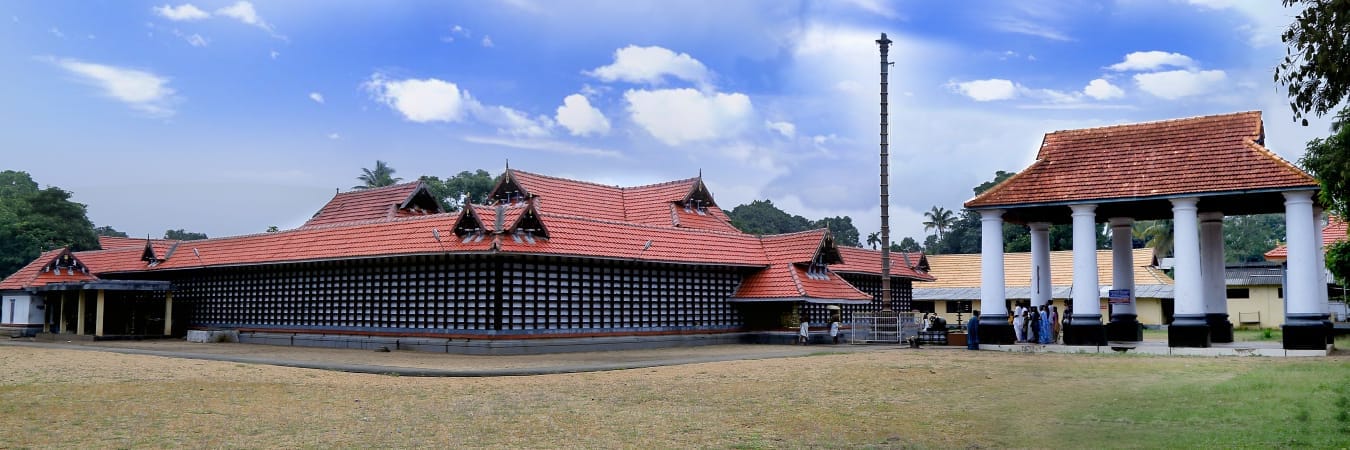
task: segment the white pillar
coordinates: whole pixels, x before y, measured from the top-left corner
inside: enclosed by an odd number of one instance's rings
[[[1070,205],[1072,215],[1073,289],[1072,287],[1073,311],[1071,323],[1078,325],[1080,321],[1089,325],[1101,322],[1100,307],[1100,289],[1098,275],[1096,248],[1097,246],[1095,204]]]
[[[1325,255],[1324,228],[1328,221],[1328,217],[1320,207],[1314,207],[1314,216],[1315,241],[1317,244],[1317,269],[1319,276],[1319,292],[1321,297],[1321,301],[1324,307],[1329,307],[1329,295],[1327,287],[1331,280],[1328,279],[1329,274],[1326,268]],[[1325,312],[1330,313],[1329,309]]]
[[[988,317],[992,320],[1005,320],[1008,314],[1006,303],[1006,287],[1004,269],[1003,246],[1003,229],[1002,210],[980,210],[982,224],[981,245],[982,252],[981,259],[981,308],[983,317]]]
[[[1197,208],[1198,199],[1192,198],[1171,199],[1173,207],[1174,286],[1174,306],[1175,315],[1201,317],[1205,314],[1200,254]]]
[[[1123,314],[1137,316],[1134,271],[1132,232],[1133,218],[1125,217],[1115,217],[1108,219],[1112,232],[1112,290],[1126,289],[1130,290],[1129,303],[1112,305],[1112,315]]]
[[[1206,212],[1198,215],[1199,223],[1199,234],[1201,274],[1204,303],[1205,314],[1226,314],[1227,308],[1224,255],[1223,214],[1219,212]]]
[[[1030,299],[1033,306],[1048,305],[1052,298],[1052,291],[1049,242],[1049,232],[1050,224],[1045,222],[1029,222],[1031,250],[1032,270],[1030,283],[1031,289]]]
[[[1315,240],[1317,234],[1313,216],[1312,191],[1285,192],[1288,282],[1285,296],[1289,315],[1298,315],[1324,314],[1326,309],[1317,290],[1320,271],[1317,265],[1319,244]]]

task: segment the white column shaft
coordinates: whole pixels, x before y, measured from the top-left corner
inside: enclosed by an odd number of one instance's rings
[[[1200,258],[1197,209],[1198,200],[1194,198],[1172,199],[1173,208],[1174,285],[1174,310],[1176,315],[1203,315],[1205,311],[1204,304],[1203,287]]]
[[[1315,241],[1317,244],[1317,271],[1319,275],[1319,291],[1323,305],[1329,306],[1329,295],[1327,286],[1332,281],[1328,278],[1330,275],[1326,268],[1325,256],[1324,227],[1327,222],[1327,216],[1321,208],[1314,208],[1315,217],[1314,219]]]
[[[986,210],[980,212],[982,225],[981,246],[982,250],[981,263],[982,274],[981,283],[981,304],[982,314],[990,316],[1007,316],[1006,297],[1006,287],[1004,271],[1002,217],[1003,210]]]
[[[1285,192],[1287,255],[1287,288],[1285,294],[1289,314],[1325,314],[1325,305],[1319,305],[1322,296],[1317,292],[1319,273],[1317,250],[1319,246],[1315,241],[1316,233],[1313,217],[1312,191]]]
[[[1208,212],[1199,214],[1201,273],[1205,314],[1227,314],[1227,295],[1225,277],[1225,264],[1223,226],[1223,214],[1218,212]]]
[[[1096,249],[1097,242],[1095,204],[1070,205],[1072,211],[1073,259],[1073,285],[1072,292],[1074,316],[1096,316],[1100,319],[1100,290],[1098,276]]]
[[[1117,314],[1137,314],[1135,299],[1136,299],[1134,273],[1132,232],[1133,218],[1111,218],[1109,220],[1112,231],[1112,290],[1126,289],[1130,290],[1129,304],[1113,304],[1113,312]]]
[[[1031,289],[1030,295],[1033,306],[1049,305],[1052,297],[1052,290],[1050,261],[1049,232],[1050,224],[1042,222],[1029,223],[1031,248],[1032,270],[1030,283]]]

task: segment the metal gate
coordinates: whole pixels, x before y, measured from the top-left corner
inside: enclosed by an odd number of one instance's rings
[[[853,315],[852,328],[850,343],[855,344],[880,343],[889,343],[898,344],[917,336],[920,327],[918,314],[913,312],[883,312]]]

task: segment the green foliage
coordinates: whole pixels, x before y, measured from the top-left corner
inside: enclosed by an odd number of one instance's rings
[[[861,247],[860,234],[849,216],[828,217],[814,222],[799,215],[791,215],[778,208],[768,199],[752,201],[748,204],[739,205],[727,212],[733,226],[745,233],[763,235],[789,233],[829,227],[836,240],[837,244],[842,246]],[[869,236],[869,241],[879,242],[879,238],[872,240],[875,233]]]
[[[1350,241],[1342,240],[1327,246],[1325,258],[1327,268],[1341,285],[1345,285],[1350,282]]]
[[[859,239],[859,232],[852,222],[851,216],[837,216],[835,217],[828,217],[813,223],[811,229],[822,228],[829,228],[834,237],[837,245],[852,247],[862,247],[861,243]]]
[[[280,230],[278,226],[273,225],[268,227],[265,231],[268,233],[272,233],[279,232]]]
[[[487,196],[495,185],[496,179],[487,171],[479,169],[473,172],[462,171],[458,174],[443,180],[434,176],[423,176],[419,179],[427,185],[428,189],[441,205],[445,211],[457,211],[469,204],[480,204],[486,201]]]
[[[1306,113],[1312,113],[1320,117],[1335,107],[1350,93],[1350,65],[1345,62],[1350,59],[1350,0],[1282,0],[1286,7],[1298,5],[1305,7],[1295,18],[1294,22],[1282,33],[1281,40],[1287,45],[1286,55],[1274,72],[1274,81],[1285,85],[1295,119],[1303,118],[1303,124],[1307,126]]]
[[[876,250],[881,242],[880,235],[880,231],[877,232],[869,233],[867,239],[867,244],[871,249]]]
[[[179,240],[199,240],[208,238],[206,233],[188,232],[183,229],[172,230],[165,230],[164,239]]]
[[[1320,199],[1327,207],[1329,212],[1340,217],[1350,217],[1350,125],[1350,107],[1339,112],[1332,126],[1332,135],[1324,139],[1319,138],[1309,141],[1304,155],[1300,160],[1300,164],[1312,175],[1318,179],[1321,187]]]
[[[123,237],[124,238],[128,237],[127,233],[116,230],[110,226],[106,226],[101,226],[94,229],[96,236],[119,237]]]
[[[906,237],[898,244],[892,244],[892,251],[915,252],[919,252],[923,250],[919,243],[911,237]]]
[[[956,217],[953,212],[944,208],[937,206],[933,206],[930,210],[923,214],[928,220],[922,223],[925,227],[925,231],[935,230],[939,240],[945,232],[956,222]]]
[[[1225,255],[1226,261],[1230,263],[1259,262],[1264,260],[1264,253],[1278,246],[1285,236],[1285,222],[1283,214],[1261,214],[1254,215],[1226,217],[1223,224]]]
[[[403,178],[392,177],[396,170],[388,166],[385,162],[377,160],[375,169],[362,168],[363,174],[356,178],[364,184],[353,186],[353,189],[364,189],[388,186],[399,183]]]
[[[71,193],[54,186],[42,190],[27,172],[6,170],[0,173],[0,277],[7,276],[33,260],[43,251],[67,246],[76,251],[98,249],[98,244],[93,225],[87,217],[85,205],[70,201]]]

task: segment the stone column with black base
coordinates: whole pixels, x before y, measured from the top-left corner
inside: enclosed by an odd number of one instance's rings
[[[1073,291],[1072,295],[1074,308],[1065,337],[1065,345],[1101,346],[1106,344],[1106,336],[1100,313],[1100,294],[1096,254],[1096,225],[1095,204],[1070,205],[1072,212]]]
[[[981,344],[1005,345],[1016,343],[1012,325],[1008,323],[1008,312],[1006,302],[1006,288],[1003,263],[1003,253],[1002,210],[980,210],[982,224],[981,245],[982,249],[981,262],[981,311],[978,334]]]
[[[1285,296],[1287,312],[1283,332],[1283,348],[1298,350],[1326,350],[1329,330],[1326,326],[1328,319],[1327,306],[1319,290],[1326,290],[1326,285],[1318,285],[1321,278],[1318,262],[1319,243],[1315,242],[1316,233],[1312,197],[1313,191],[1284,192],[1287,247],[1287,267]]]
[[[1113,217],[1108,220],[1112,231],[1112,290],[1129,290],[1128,303],[1112,304],[1110,319],[1106,331],[1108,341],[1142,341],[1142,325],[1137,318],[1132,241],[1132,231],[1133,219],[1126,217]]]
[[[1174,298],[1175,311],[1173,320],[1168,329],[1168,347],[1211,347],[1209,327],[1205,314],[1200,254],[1197,207],[1198,199],[1193,198],[1172,199],[1173,208]]]
[[[1198,214],[1200,238],[1200,259],[1206,324],[1209,328],[1211,343],[1230,343],[1234,341],[1233,326],[1227,313],[1227,291],[1225,277],[1225,266],[1223,224],[1223,212],[1206,212]]]

